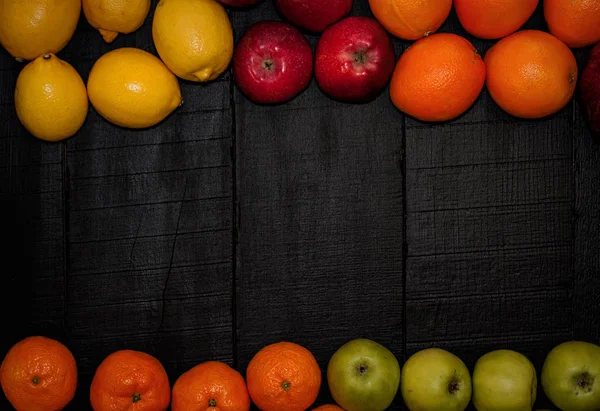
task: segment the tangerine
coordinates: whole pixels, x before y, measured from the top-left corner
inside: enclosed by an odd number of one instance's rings
[[[94,411],[112,411],[116,410],[131,411],[165,411],[170,403],[170,387],[167,374],[161,363],[154,357],[143,352],[128,350],[121,350],[113,353],[104,359],[97,369],[91,384],[90,395],[91,404]]]
[[[8,400],[17,411],[37,411],[62,410],[74,397],[77,385],[77,367],[75,359],[67,347],[55,340],[40,336],[33,336],[24,339],[13,346],[6,355],[0,366],[0,382],[3,390]]]
[[[553,114],[563,108],[572,98],[576,88],[578,73],[578,68],[574,55],[566,45],[550,34],[537,30],[524,30],[513,34],[499,41],[486,53],[485,60],[487,71],[487,87],[492,98],[503,110],[516,117],[531,119],[540,118]]]
[[[407,40],[416,40],[433,33],[438,30],[447,18],[452,8],[452,0],[369,0],[369,4],[372,12],[375,17],[384,27],[388,31],[395,36]]]
[[[474,46],[463,37],[449,33],[442,33],[432,35],[417,41],[403,53],[396,65],[390,86],[390,94],[393,104],[403,112],[420,120],[433,122],[446,121],[457,117],[469,109],[476,100],[483,88],[486,74],[485,64]]]
[[[596,0],[544,0],[544,14],[549,29],[551,33],[570,47],[577,48],[588,46],[600,42],[600,1]]]
[[[184,411],[205,409],[209,411],[248,411],[250,407],[250,400],[245,381],[239,372],[224,363],[215,361],[209,361],[198,365],[181,375],[173,385],[171,411]]]
[[[252,359],[248,366],[246,374],[248,389],[251,398],[262,411],[304,411],[315,401],[321,387],[322,375],[318,363],[310,351],[300,345],[289,342],[280,342],[263,347]]]
[[[484,39],[496,39],[504,37],[513,33],[523,26],[533,14],[539,4],[539,0],[454,0],[455,8],[459,19],[462,25],[468,33],[477,37]]]
[[[326,404],[313,409],[312,411],[343,411],[345,410],[337,405],[331,404]]]

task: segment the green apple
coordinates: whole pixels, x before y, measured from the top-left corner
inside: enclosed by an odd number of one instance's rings
[[[420,351],[412,355],[404,365],[401,374],[401,391],[407,407],[412,411],[464,411],[470,402],[472,392],[471,379],[468,369],[461,359],[449,352],[438,348],[433,348]]]
[[[339,348],[330,359],[327,370],[327,378],[331,394],[336,402],[344,409],[348,411],[382,411],[389,407],[397,393],[400,381],[400,365],[392,352],[379,343],[366,339],[357,339],[348,342]]]
[[[477,361],[473,373],[473,404],[478,411],[531,411],[537,395],[537,376],[533,364],[523,355],[517,352],[509,350],[497,350],[485,354]]]
[[[600,410],[600,347],[591,343],[575,341],[571,341],[556,346],[547,356],[542,369],[541,380],[544,391],[550,400],[560,409],[564,411],[595,411]]]

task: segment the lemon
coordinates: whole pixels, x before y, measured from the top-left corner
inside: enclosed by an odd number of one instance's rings
[[[15,105],[18,118],[27,130],[36,137],[42,140],[54,142],[63,140],[72,136],[80,129],[86,118],[88,111],[88,100],[85,85],[81,77],[71,65],[52,54],[47,54],[36,59],[23,68],[17,79],[15,94]]]
[[[116,38],[119,33],[128,34],[134,32],[142,26],[150,10],[150,0],[82,0],[83,12],[91,26],[98,30],[106,42],[110,43]]]
[[[87,87],[90,100],[97,112],[108,121],[120,126],[130,128],[145,128],[150,127],[162,121],[182,103],[182,99],[179,84],[176,77],[156,56],[137,48],[121,48],[106,53],[96,61],[89,75]]]
[[[33,60],[45,54],[58,52],[63,49],[72,37],[79,19],[81,8],[81,0],[0,0],[0,43],[11,55],[19,60]]]
[[[215,79],[226,70],[232,58],[234,45],[233,32],[229,18],[223,6],[215,0],[160,0],[155,11],[152,30],[153,38],[158,54],[170,70],[183,79],[198,82],[204,82]]]

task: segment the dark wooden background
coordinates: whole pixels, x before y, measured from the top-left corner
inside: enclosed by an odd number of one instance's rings
[[[592,141],[576,101],[552,117],[538,121],[517,120],[503,113],[484,91],[475,106],[460,119],[432,126],[405,117],[391,105],[387,90],[369,105],[349,105],[330,100],[314,84],[294,101],[275,107],[256,106],[238,92],[229,73],[207,85],[181,82],[185,105],[158,127],[143,131],[122,130],[102,120],[92,109],[80,134],[61,144],[43,144],[27,134],[16,117],[12,96],[20,66],[3,49],[0,53],[0,152],[3,247],[1,293],[3,329],[0,335],[0,355],[21,338],[35,333],[57,338],[69,346],[78,360],[80,380],[77,396],[69,410],[89,410],[89,385],[97,364],[112,351],[128,348],[146,351],[162,360],[173,382],[183,372],[204,360],[222,360],[244,371],[252,355],[264,345],[285,339],[303,344],[315,354],[324,371],[330,355],[349,338],[368,337],[388,346],[401,360],[421,348],[436,346],[452,350],[472,368],[478,357],[491,349],[510,348],[526,354],[540,370],[545,354],[557,343],[574,338],[600,343],[600,146]],[[141,30],[107,45],[83,18],[75,37],[59,56],[73,64],[85,80],[95,60],[106,51],[132,45],[155,53],[151,35],[152,12]],[[237,39],[253,22],[278,17],[270,0],[252,10],[231,12]],[[468,37],[453,14],[440,31],[454,31],[472,40],[482,54],[493,44]],[[370,15],[367,0],[355,0],[353,14]],[[541,8],[526,27],[545,28]],[[325,383],[318,404],[330,399]],[[589,50],[579,50],[576,57],[583,63]],[[398,54],[410,43],[395,41]],[[400,395],[391,409],[403,409]],[[306,35],[314,46],[319,37]],[[11,408],[1,399],[0,409]],[[540,390],[540,405],[547,405]]]

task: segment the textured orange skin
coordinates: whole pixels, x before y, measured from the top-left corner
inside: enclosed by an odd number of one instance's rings
[[[547,24],[551,33],[570,47],[577,48],[588,46],[600,42],[600,1],[596,0],[544,0],[544,13]]]
[[[248,411],[250,407],[250,399],[244,379],[240,373],[223,362],[208,361],[193,368],[181,375],[173,385],[171,411],[205,410],[210,411]],[[211,400],[215,402],[214,406],[208,405]]]
[[[343,408],[340,407],[336,405],[330,404],[326,404],[328,405],[323,405],[312,410],[313,411],[344,411]]]
[[[578,69],[574,55],[566,45],[550,34],[536,30],[527,30],[518,32],[499,41],[486,53],[485,60],[487,71],[487,88],[492,98],[503,110],[516,117],[531,119],[540,118],[553,114],[563,108],[572,98],[577,85]]]
[[[167,374],[161,363],[151,355],[142,352],[127,350],[122,350],[114,353],[105,358],[98,368],[92,381],[90,393],[90,401],[94,411],[165,411],[170,403],[170,387]],[[134,394],[139,394],[142,398],[134,404],[133,400]]]
[[[388,31],[393,35],[399,38],[407,40],[416,40],[433,33],[438,30],[447,18],[452,8],[452,0],[369,0],[371,10],[375,17],[384,27]]]
[[[532,15],[539,3],[539,0],[454,0],[454,4],[457,14],[462,25],[468,33],[483,39],[496,39],[504,37],[513,33],[523,26]]]
[[[433,122],[446,121],[457,117],[469,109],[476,100],[483,88],[485,82],[486,70],[483,60],[473,45],[467,40],[455,34],[440,33],[419,40],[403,53],[395,68],[390,86],[390,96],[394,105],[403,112],[422,121]]]
[[[60,342],[44,337],[34,336],[25,339],[16,344],[9,350],[0,367],[0,381],[6,397],[17,411],[56,411],[61,410],[73,399],[77,385],[77,365],[72,353]],[[34,378],[40,381],[36,384],[32,383]]]
[[[263,411],[304,411],[315,401],[320,389],[322,377],[320,368],[311,352],[298,344],[287,342],[281,342],[264,347],[253,357],[248,366],[246,376],[249,393],[254,403]],[[282,387],[283,383],[290,383],[287,391]]]

